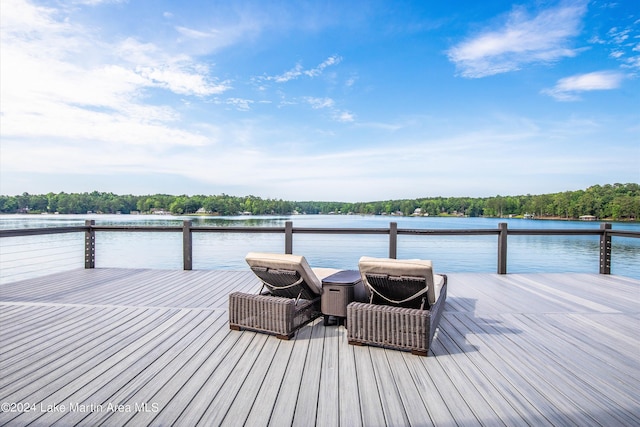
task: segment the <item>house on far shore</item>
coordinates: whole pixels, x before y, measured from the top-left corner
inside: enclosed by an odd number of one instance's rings
[[[579,220],[584,221],[596,221],[597,219],[595,216],[591,215],[583,215],[579,217]]]

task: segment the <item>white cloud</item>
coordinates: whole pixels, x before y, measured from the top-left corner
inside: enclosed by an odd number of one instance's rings
[[[265,80],[272,80],[278,83],[283,83],[292,80],[296,79],[303,74],[302,70],[302,66],[300,64],[296,64],[294,68],[280,75],[275,76],[271,77],[266,77]]]
[[[602,71],[576,75],[560,79],[553,88],[543,90],[542,93],[549,95],[560,101],[572,101],[580,99],[578,94],[585,91],[604,90],[608,90],[617,89],[621,84],[624,78],[622,73],[611,71]]]
[[[173,55],[163,51],[153,43],[142,43],[130,37],[112,47],[116,56],[115,60],[127,66],[134,72],[144,78],[144,84],[151,87],[161,87],[177,94],[203,96],[219,94],[230,89],[231,85],[229,81],[219,82],[211,76],[210,67],[206,64],[198,63],[185,55]]]
[[[335,55],[328,58],[323,62],[316,67],[310,70],[304,71],[304,74],[310,77],[315,77],[321,74],[324,70],[326,68],[340,63],[342,59],[341,57]]]
[[[217,31],[213,31],[207,32],[196,30],[181,26],[176,26],[176,30],[183,35],[195,39],[205,39],[214,38],[218,33]]]
[[[262,76],[255,79],[255,80],[266,81],[274,81],[278,83],[284,83],[298,78],[302,76],[306,76],[311,78],[316,77],[322,74],[326,68],[339,64],[343,58],[335,55],[328,58],[317,66],[310,69],[304,69],[301,64],[297,64],[290,70],[279,75],[271,76]]]
[[[546,63],[577,55],[577,50],[570,47],[570,39],[578,35],[580,31],[581,20],[586,11],[586,2],[580,1],[545,10],[534,16],[528,16],[522,8],[515,8],[509,15],[506,23],[499,28],[486,29],[479,34],[460,43],[448,51],[449,58],[457,67],[462,76],[470,78],[478,78],[518,70],[524,65],[534,63]]]
[[[640,45],[637,41],[640,37],[638,30],[639,19],[624,28],[616,27],[611,28],[606,34],[606,36],[602,43],[612,46],[610,53],[610,57],[618,60],[621,64],[621,68],[632,69],[640,69],[640,56],[636,53],[640,51]]]
[[[37,7],[20,0],[3,0],[0,48],[2,52],[0,75],[2,90],[2,112],[3,166],[20,140],[25,148],[38,142],[23,139],[36,136],[40,141],[62,141],[63,146],[83,140],[96,144],[107,144],[124,148],[127,144],[164,147],[175,145],[200,145],[214,142],[198,132],[189,131],[176,110],[168,106],[146,103],[146,91],[151,88],[159,88],[175,94],[201,97],[223,92],[230,87],[228,82],[218,82],[213,78],[208,65],[198,63],[185,55],[171,55],[152,43],[142,43],[130,38],[114,43],[102,40],[95,30],[66,22],[55,9]]]
[[[311,97],[307,97],[306,96],[305,101],[309,103],[313,109],[317,109],[330,108],[334,106],[335,104],[334,100],[330,98],[321,98]]]
[[[614,27],[609,30],[608,34],[611,39],[613,43],[618,44],[624,43],[629,37],[631,30],[627,28],[628,29],[620,29],[616,27]]]
[[[621,66],[624,68],[640,69],[640,54],[639,56],[629,57],[631,58],[626,58],[623,65]]]
[[[306,102],[314,109],[320,110],[321,109],[328,109],[331,113],[331,118],[338,122],[346,123],[350,123],[355,121],[355,116],[350,112],[339,109],[335,106],[335,102],[333,99],[325,97],[326,98],[310,97],[303,97],[304,101]]]
[[[177,94],[203,96],[218,94],[228,90],[230,87],[230,82],[223,82],[219,83],[210,81],[206,67],[203,69],[196,70],[189,64],[184,65],[180,64],[170,64],[154,67],[141,67],[136,69],[137,73],[146,79],[149,85],[165,88]]]
[[[252,105],[255,101],[249,99],[239,98],[228,98],[226,101],[227,104],[235,106],[237,110],[244,111],[249,111],[251,108],[251,103]]]
[[[355,121],[355,117],[352,113],[345,111],[340,111],[336,113],[335,118],[337,121],[347,123],[353,122]]]
[[[260,26],[256,24],[241,22],[241,23],[230,25],[221,25],[216,28],[196,29],[183,26],[175,26],[174,28],[180,36],[176,41],[182,51],[188,52],[190,51],[199,54],[208,54],[213,53],[230,46],[245,38],[258,34],[261,30]]]
[[[358,79],[358,76],[353,76],[349,78],[348,78],[345,83],[345,87],[350,88],[353,86],[354,86]]]

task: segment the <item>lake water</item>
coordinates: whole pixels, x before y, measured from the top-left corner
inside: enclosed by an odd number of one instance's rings
[[[288,216],[186,217],[142,215],[4,215],[0,217],[0,229],[51,227],[83,225],[86,219],[94,219],[97,225],[139,225],[150,226],[173,225],[181,226],[184,219],[191,219],[195,226],[236,226],[283,227],[286,221],[293,221],[293,227],[326,228],[388,228],[392,220],[402,229],[497,229],[500,222],[506,222],[511,229],[599,229],[600,222],[440,217],[341,216],[309,215]],[[541,272],[574,272],[597,273],[599,268],[599,236],[512,236],[508,240],[508,273]],[[83,267],[83,233],[0,238],[0,284],[53,272]],[[398,237],[398,258],[432,259],[436,272],[497,272],[497,236],[402,236]],[[182,233],[96,232],[96,234],[96,267],[182,269]],[[360,255],[387,257],[389,248],[389,235],[330,235],[293,233],[293,253],[305,255],[311,265],[350,269],[355,269]],[[193,233],[193,268],[247,270],[244,255],[251,251],[284,252],[284,234]],[[640,238],[613,237],[612,273],[640,279]],[[613,223],[613,229],[640,231],[640,223]]]

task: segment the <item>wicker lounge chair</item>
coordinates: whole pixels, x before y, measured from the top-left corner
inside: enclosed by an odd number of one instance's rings
[[[361,345],[374,345],[408,351],[420,355],[427,356],[446,300],[447,280],[446,275],[434,275],[431,261],[423,260],[402,260],[362,257],[359,262],[359,267],[363,280],[370,293],[369,303],[353,302],[348,305],[347,310],[348,340],[350,344]]]
[[[322,291],[322,279],[341,270],[322,268],[310,268],[304,256],[285,254],[259,253],[253,252],[246,255],[246,260],[253,272],[259,277],[263,284],[262,288],[258,294],[249,294],[237,292],[229,294],[229,318],[230,328],[234,330],[246,329],[273,334],[282,339],[290,339],[297,329],[320,316],[320,298]]]

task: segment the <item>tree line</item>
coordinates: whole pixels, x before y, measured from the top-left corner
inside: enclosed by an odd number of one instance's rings
[[[595,185],[583,190],[538,195],[496,196],[483,198],[461,197],[439,197],[354,203],[309,201],[305,202],[287,201],[279,199],[264,199],[255,196],[205,195],[117,195],[113,193],[95,191],[90,193],[53,193],[34,195],[26,193],[14,196],[0,195],[0,213],[46,213],[79,214],[88,213],[167,213],[182,215],[199,213],[228,216],[242,214],[260,215],[314,214],[426,215],[433,216],[446,215],[500,217],[529,215],[540,218],[558,218],[575,219],[587,214],[600,219],[625,220],[638,220],[640,213],[640,185],[635,183],[617,184]]]

